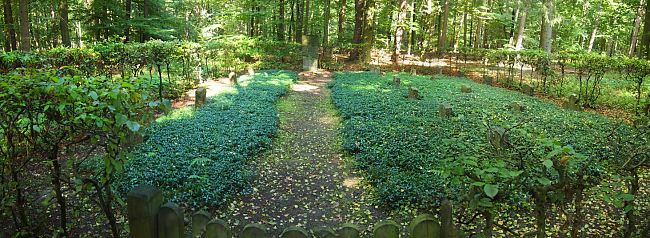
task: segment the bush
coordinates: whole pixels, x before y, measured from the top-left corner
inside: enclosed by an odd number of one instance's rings
[[[285,93],[290,83],[297,78],[297,74],[287,71],[267,71],[256,74],[252,80],[244,82],[234,89],[212,97],[204,107],[199,109],[187,108],[177,110],[160,119],[146,130],[147,140],[133,152],[125,167],[125,173],[121,182],[121,189],[125,192],[140,184],[151,184],[167,192],[166,196],[179,203],[193,202],[192,206],[220,205],[246,185],[251,172],[246,165],[249,159],[271,143],[278,126],[278,118],[275,103],[278,98]]]

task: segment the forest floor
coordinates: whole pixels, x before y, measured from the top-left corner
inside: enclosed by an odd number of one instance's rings
[[[327,85],[331,79],[331,72],[319,72],[314,74],[301,72],[301,78],[278,103],[280,122],[278,134],[270,148],[252,163],[257,173],[253,179],[251,188],[229,204],[225,210],[217,211],[218,217],[224,220],[234,228],[234,232],[238,233],[246,224],[259,223],[266,225],[273,236],[278,236],[286,227],[299,226],[308,229],[323,227],[335,228],[346,222],[357,224],[363,229],[369,229],[368,224],[387,217],[383,210],[372,205],[369,186],[362,181],[362,176],[356,173],[352,168],[351,160],[346,158],[339,135],[339,130],[341,121],[331,101],[330,92]]]

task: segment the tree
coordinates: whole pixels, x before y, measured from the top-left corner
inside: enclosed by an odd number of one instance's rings
[[[19,0],[19,7],[20,29],[20,49],[23,51],[30,51],[31,49],[30,38],[30,33],[29,10],[29,1],[27,0]]]
[[[69,47],[71,46],[71,42],[70,37],[68,25],[68,0],[60,0],[60,27],[62,43],[64,46]]]
[[[555,11],[554,0],[543,0],[543,11],[542,24],[540,38],[540,45],[542,49],[548,53],[551,53],[552,49],[553,39],[553,24]]]
[[[643,32],[641,45],[642,47],[641,51],[642,49],[641,55],[643,58],[650,59],[650,13],[649,15],[650,9],[650,1],[647,1],[645,10],[646,14],[645,15]]]
[[[397,64],[400,54],[401,56],[402,39],[403,39],[405,24],[405,20],[409,4],[407,0],[399,0],[398,5],[399,9],[398,10],[395,34],[395,39],[393,43],[394,44],[393,48],[392,61]]]
[[[338,21],[338,32],[337,37],[338,37],[337,41],[341,44],[344,40],[345,30],[344,32],[345,18],[346,20],[345,15],[347,5],[346,4],[346,0],[339,0],[339,4]]]
[[[14,22],[13,17],[13,13],[12,15],[13,9],[11,3],[13,1],[9,0],[3,0],[4,14],[4,21],[6,29],[6,33],[8,40],[5,44],[5,51],[17,50],[17,42]]]
[[[518,22],[518,27],[516,39],[515,50],[519,50],[523,49],[523,42],[525,30],[526,23],[526,19],[528,12],[528,1],[524,1],[521,10]]]
[[[285,31],[285,25],[284,21],[285,17],[285,0],[279,0],[279,5],[278,26],[277,39],[281,41],[285,40],[284,39]]]
[[[354,33],[352,41],[353,44],[362,44],[362,37],[364,26],[365,8],[366,0],[355,0],[355,14]],[[355,61],[359,59],[359,48],[355,47],[350,54],[349,61]]]
[[[631,57],[635,55],[638,39],[641,23],[644,11],[643,7],[644,3],[644,0],[640,0],[636,15],[635,17],[634,24],[630,40],[630,44],[628,52],[628,56]]]
[[[446,50],[447,45],[446,41],[447,35],[449,9],[448,4],[448,0],[442,0],[441,4],[443,8],[442,11],[441,22],[442,20],[441,32],[439,36],[438,43],[438,52],[442,54],[444,54]]]

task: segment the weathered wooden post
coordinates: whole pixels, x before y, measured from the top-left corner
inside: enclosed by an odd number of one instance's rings
[[[228,79],[231,85],[236,85],[237,83],[237,74],[234,72],[230,72],[228,76]]]
[[[530,96],[534,96],[534,89],[535,91],[534,87],[528,84],[523,84],[521,89],[523,93]]]
[[[201,237],[208,238],[233,238],[232,233],[225,221],[218,219],[214,219],[207,224],[204,235]]]
[[[184,217],[182,209],[176,204],[170,202],[160,207],[158,217],[158,238],[184,238]]]
[[[448,238],[456,237],[456,230],[453,223],[453,214],[452,205],[450,201],[446,199],[442,201],[439,213],[439,215],[441,223],[440,231],[441,237]]]
[[[432,215],[428,214],[424,214],[417,217],[410,223],[409,228],[409,233],[411,238],[440,238],[441,228],[439,223]]]
[[[268,233],[267,229],[264,225],[258,224],[249,224],[244,227],[240,237],[243,238],[269,238],[270,236]]]
[[[294,226],[295,227],[292,227],[286,228],[280,236],[282,238],[306,238],[310,237],[307,231],[304,229],[303,228]]]
[[[210,221],[210,217],[211,217],[209,213],[205,211],[200,211],[195,213],[194,213],[192,217],[192,237],[196,237],[194,238],[200,237],[207,225]]]
[[[360,233],[359,229],[356,225],[347,223],[348,224],[343,224],[341,228],[339,229],[337,233],[340,238],[360,238]]]
[[[415,87],[409,87],[409,93],[408,97],[409,99],[420,100],[421,98],[419,90]]]
[[[204,104],[205,106],[207,95],[207,89],[204,87],[200,87],[196,89],[195,94],[195,106],[198,107],[202,107]]]
[[[317,228],[312,231],[313,235],[317,238],[336,238],[337,236],[336,232],[333,229],[325,227],[320,227],[322,228]]]
[[[450,118],[454,116],[453,109],[451,105],[447,103],[443,103],[439,105],[439,110],[438,112],[439,116],[443,117],[444,118]]]
[[[461,92],[466,93],[471,93],[472,91],[472,90],[469,86],[465,85],[462,85],[461,88]]]
[[[521,112],[525,110],[525,105],[523,103],[519,102],[513,102],[512,104],[511,102],[510,108],[516,111],[517,111]]]
[[[304,71],[318,71],[318,59],[320,43],[319,37],[316,35],[302,35],[303,58],[303,67],[302,67]]]
[[[127,203],[128,219],[131,237],[136,238],[156,238],[158,235],[157,222],[158,212],[160,207],[163,202],[162,192],[153,186],[147,185],[141,185],[130,191],[127,195]]]
[[[390,220],[378,223],[374,226],[373,232],[374,238],[399,238],[399,225],[395,222],[391,220]]]

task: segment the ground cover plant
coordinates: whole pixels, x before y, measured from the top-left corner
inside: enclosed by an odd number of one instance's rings
[[[168,115],[160,118],[146,130],[146,139],[129,157],[121,182],[122,191],[127,192],[134,186],[141,184],[152,184],[167,192],[172,200],[195,207],[210,205],[218,206],[242,189],[248,182],[251,171],[247,166],[250,159],[260,151],[269,145],[278,128],[278,118],[275,103],[278,98],[285,93],[289,85],[297,77],[295,73],[284,71],[263,71],[256,74],[249,80],[243,82],[231,90],[210,98],[205,106],[199,109],[188,107],[173,111]]]
[[[565,110],[555,105],[519,93],[477,84],[465,79],[442,76],[432,78],[402,75],[398,84],[391,74],[381,78],[377,73],[338,73],[332,87],[332,97],[344,120],[342,131],[344,147],[355,155],[357,166],[365,171],[367,179],[375,186],[383,204],[392,207],[410,203],[423,204],[437,204],[446,199],[455,201],[457,205],[481,215],[484,235],[491,235],[495,217],[505,210],[528,211],[529,217],[536,221],[537,234],[547,232],[547,215],[553,208],[557,213],[571,207],[562,223],[575,229],[568,235],[593,234],[581,232],[583,203],[589,199],[598,198],[617,206],[620,214],[631,211],[635,214],[643,214],[647,208],[640,194],[628,191],[624,184],[633,184],[639,181],[625,181],[625,176],[617,172],[621,159],[646,158],[639,161],[644,166],[648,157],[647,125],[635,127],[622,124],[594,114]],[[614,135],[637,139],[626,140],[626,146],[613,142]],[[619,181],[619,186],[593,194],[614,180]],[[409,98],[413,91],[418,91],[418,97]],[[461,92],[463,86],[469,87],[471,92]],[[448,113],[447,106],[454,111]]]

